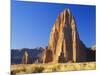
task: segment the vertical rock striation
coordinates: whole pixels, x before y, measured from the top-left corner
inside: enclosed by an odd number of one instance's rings
[[[86,61],[86,55],[85,51],[86,53],[86,48],[85,46],[80,39],[79,36],[76,26],[76,23],[74,17],[69,9],[65,9],[64,11],[60,13],[60,14],[56,20],[56,21],[51,31],[50,38],[49,42],[48,47],[46,50],[45,55],[46,55],[44,60],[48,63],[49,62],[57,63],[60,62],[73,62],[82,61]]]

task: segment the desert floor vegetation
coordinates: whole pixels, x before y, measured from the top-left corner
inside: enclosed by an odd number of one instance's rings
[[[47,64],[25,64],[11,65],[11,75],[18,75],[22,74],[20,75],[24,74],[37,73],[52,72],[59,72],[63,71],[61,72],[66,71],[71,71],[86,70],[95,70],[96,68],[96,63],[94,62],[84,62],[80,63],[61,63],[55,64],[51,63]]]

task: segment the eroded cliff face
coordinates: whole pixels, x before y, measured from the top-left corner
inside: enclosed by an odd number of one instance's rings
[[[86,59],[86,52],[85,54],[86,48],[84,44],[83,44],[79,37],[79,35],[77,31],[76,24],[74,17],[69,9],[65,9],[64,11],[60,13],[60,14],[56,20],[56,21],[51,31],[50,38],[49,42],[48,47],[46,50],[45,55],[46,55],[44,60],[48,63],[49,62],[57,63],[60,62],[70,62],[85,61]]]

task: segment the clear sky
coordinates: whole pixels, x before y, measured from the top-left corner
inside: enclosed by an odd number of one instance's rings
[[[16,49],[25,48],[29,48],[44,47],[48,45],[48,43],[50,35],[51,30],[59,13],[63,11],[66,7],[67,8],[71,9],[71,11],[73,15],[75,18],[77,26],[77,29],[79,33],[80,38],[84,43],[87,47],[90,47],[96,43],[96,19],[95,15],[96,11],[95,12],[96,7],[94,6],[81,5],[65,4],[46,3],[30,2],[22,2],[13,0],[12,2],[11,9],[11,48],[18,48]]]

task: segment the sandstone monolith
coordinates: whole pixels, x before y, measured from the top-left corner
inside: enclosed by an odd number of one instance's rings
[[[44,60],[48,63],[49,62],[57,63],[60,62],[75,62],[82,61],[86,61],[86,48],[82,41],[80,40],[76,25],[76,22],[74,17],[69,9],[66,9],[60,13],[57,18],[55,23],[54,24],[50,34],[50,37],[47,50],[46,49],[45,55],[46,55]]]

